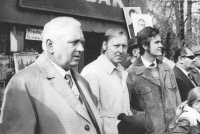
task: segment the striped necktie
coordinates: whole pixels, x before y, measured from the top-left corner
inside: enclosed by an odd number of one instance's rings
[[[68,84],[72,89],[73,86],[73,82],[71,76],[72,75],[66,74],[65,77],[66,80],[68,80]],[[82,105],[83,103],[83,101],[80,95],[79,93],[78,98],[81,103]],[[74,90],[72,90],[72,91],[73,91]]]
[[[68,84],[72,89],[73,83],[71,76],[72,75],[66,74],[65,77],[66,80],[68,80]]]

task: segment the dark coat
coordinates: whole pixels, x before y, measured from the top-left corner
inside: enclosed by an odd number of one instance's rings
[[[190,72],[192,76],[193,76],[195,81],[198,87],[199,85],[200,87],[200,72],[195,68],[193,68]]]
[[[130,59],[123,64],[124,69],[127,69],[132,63]]]
[[[158,60],[157,61],[160,79],[160,84],[158,84],[158,83],[154,77],[150,74],[150,70],[145,67],[141,59],[141,57],[140,57],[136,59],[136,60],[127,70],[129,74],[127,80],[127,85],[130,93],[132,104],[131,102],[131,107],[135,108],[137,105],[136,109],[139,108],[145,111],[146,112],[147,130],[147,134],[166,134],[167,130],[167,127],[174,117],[175,115],[175,111],[177,107],[181,102],[179,91],[176,82],[175,77],[173,72],[168,65]]]
[[[188,94],[192,88],[194,88],[194,85],[193,84],[187,76],[176,66],[175,66],[173,70],[174,70],[174,75],[175,73],[177,83],[179,90],[181,98],[182,101],[188,100],[187,99]]]

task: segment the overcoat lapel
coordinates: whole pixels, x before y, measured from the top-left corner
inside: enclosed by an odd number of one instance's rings
[[[101,120],[99,114],[99,112],[96,107],[92,99],[91,100],[91,96],[88,90],[88,86],[87,88],[86,83],[83,83],[83,82],[80,78],[76,72],[74,72],[74,75],[78,83],[81,88],[80,91],[81,89],[83,93],[92,111],[95,117],[96,122],[97,121],[99,128],[101,125]],[[100,131],[103,131],[101,129],[100,127]]]
[[[36,63],[41,71],[44,75],[50,82],[52,86],[67,102],[73,109],[90,123],[91,123],[91,121],[88,114],[86,110],[82,105],[69,86],[66,81],[56,69],[46,56],[43,53],[38,59],[36,62]]]
[[[154,84],[157,84],[155,85],[159,86],[161,85],[157,82],[156,78],[155,78],[150,74],[150,70],[145,67],[141,59],[141,57],[140,57],[134,62],[134,66],[137,66],[137,68],[135,68],[135,72],[137,76],[138,75],[142,74],[142,76],[145,80],[146,79]]]

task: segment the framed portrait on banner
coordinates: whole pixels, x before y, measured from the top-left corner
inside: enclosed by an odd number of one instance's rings
[[[131,16],[132,20],[134,29],[135,36],[137,36],[137,33],[145,27],[149,26],[153,27],[152,17],[148,14],[134,14]]]
[[[14,56],[15,70],[16,73],[32,64],[34,61],[35,63],[35,61],[39,55],[40,54],[30,54],[26,53],[28,54],[14,53],[13,56]]]
[[[125,18],[128,31],[129,35],[130,38],[135,36],[134,31],[132,20],[131,16],[134,14],[141,14],[141,8],[139,7],[123,7],[123,10]]]

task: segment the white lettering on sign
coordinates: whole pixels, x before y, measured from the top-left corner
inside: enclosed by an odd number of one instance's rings
[[[26,31],[26,35],[25,39],[30,40],[40,40],[41,42],[42,38],[41,36],[42,34],[42,30],[41,29],[37,29],[27,28]]]
[[[92,2],[98,2],[100,4],[105,3],[107,5],[111,6],[111,0],[87,0],[85,1]],[[123,2],[121,1],[123,0],[113,0],[112,6],[118,7],[117,6],[118,4],[120,8],[123,8],[124,6]]]
[[[113,0],[113,6],[116,6],[116,8],[118,3],[119,5],[119,7],[122,8],[124,7],[124,5],[121,0]]]

